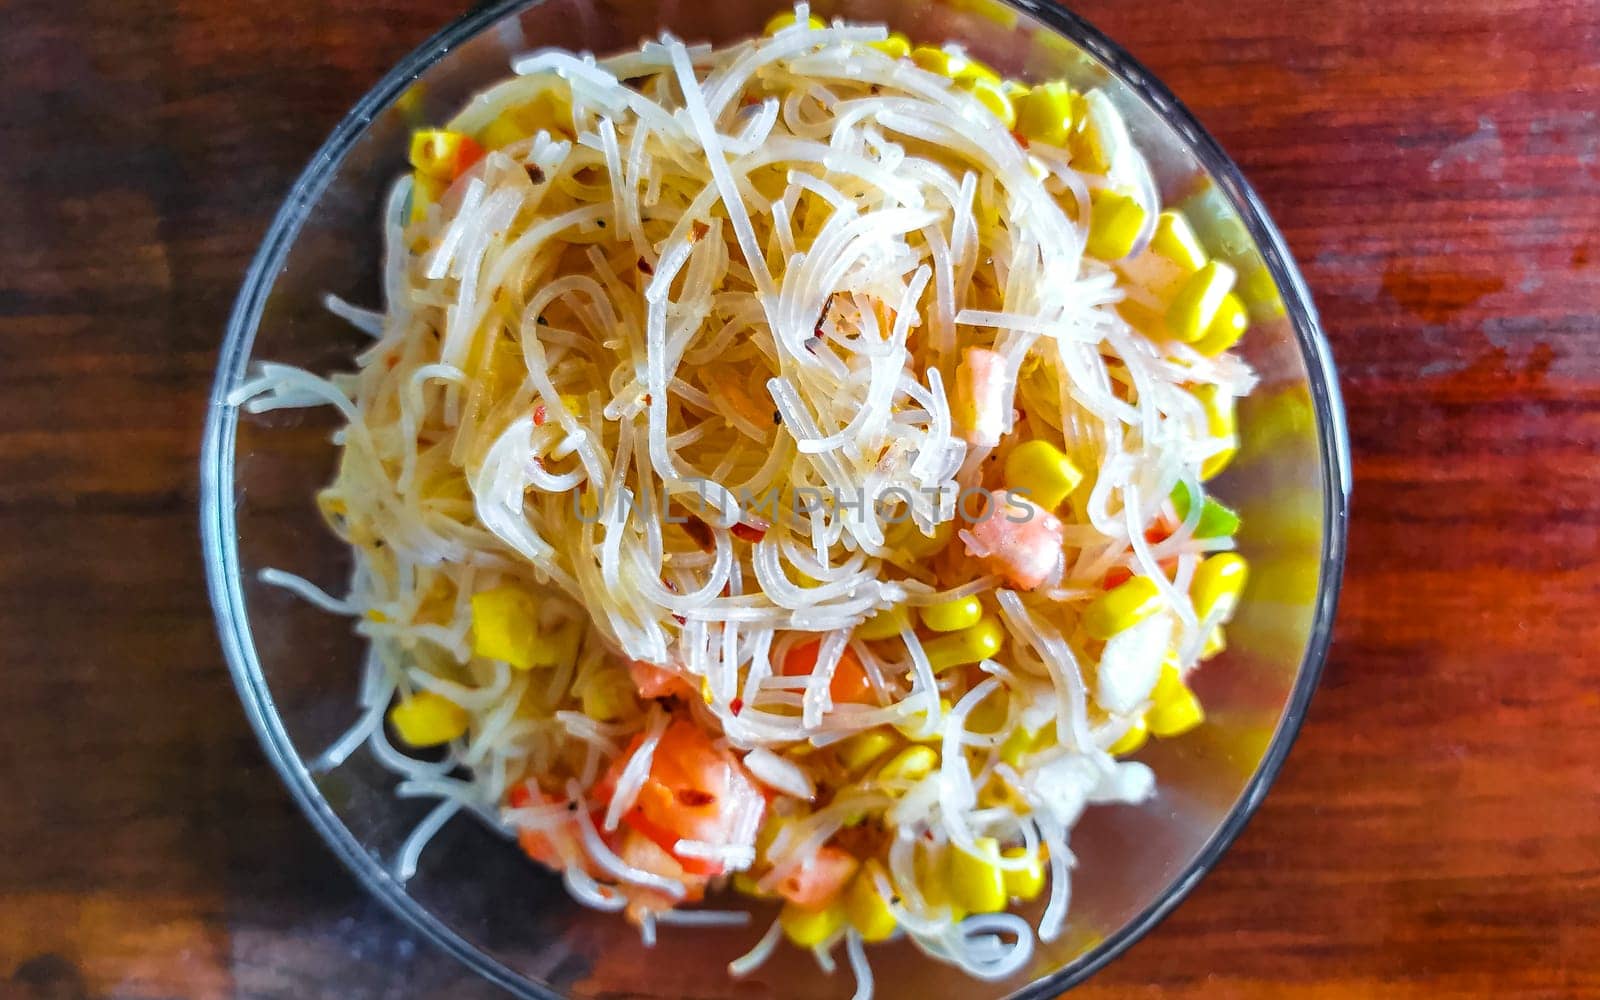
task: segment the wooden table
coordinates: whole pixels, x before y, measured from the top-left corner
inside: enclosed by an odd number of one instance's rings
[[[1333,658],[1301,739],[1270,798],[1224,862],[1168,921],[1082,991],[1084,997],[1600,997],[1600,216],[1600,7],[1591,0],[1377,0],[1291,5],[1278,0],[1085,0],[1079,8],[1166,79],[1239,160],[1282,226],[1316,293],[1343,375],[1357,475],[1350,566]],[[202,408],[226,311],[270,213],[317,142],[383,70],[450,16],[429,0],[0,0],[0,656],[0,997],[476,998],[494,994],[368,901],[294,811],[247,729],[219,654],[203,589],[194,511]]]

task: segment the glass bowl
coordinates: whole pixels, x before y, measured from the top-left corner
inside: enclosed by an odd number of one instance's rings
[[[210,404],[202,460],[202,531],[211,595],[225,652],[248,715],[274,765],[315,827],[366,888],[417,929],[492,981],[521,996],[846,997],[854,988],[848,972],[825,978],[808,955],[785,948],[748,980],[732,981],[725,969],[768,925],[762,914],[742,929],[663,927],[656,952],[647,951],[631,925],[571,903],[557,880],[471,817],[451,820],[429,846],[414,877],[403,883],[392,874],[401,843],[432,804],[393,796],[394,778],[362,750],[332,771],[315,767],[318,756],[354,720],[363,645],[346,623],[257,580],[263,566],[298,573],[337,593],[350,567],[343,547],[323,526],[312,497],[333,476],[332,415],[324,411],[280,411],[246,419],[224,400],[258,359],[322,370],[348,367],[361,338],[323,309],[324,293],[378,305],[379,219],[384,192],[404,166],[407,132],[419,121],[440,121],[472,94],[508,72],[511,55],[542,45],[603,52],[626,48],[665,29],[688,40],[724,42],[755,33],[788,0],[515,1],[489,5],[456,21],[394,68],[342,120],[291,191],[253,261],[228,326]],[[813,5],[821,16],[884,22],[921,42],[956,41],[1009,76],[1105,87],[1155,170],[1164,203],[1184,207],[1213,252],[1237,265],[1255,320],[1240,349],[1262,376],[1261,387],[1240,406],[1241,453],[1215,487],[1246,519],[1240,547],[1256,569],[1222,656],[1195,676],[1209,721],[1182,739],[1153,742],[1140,755],[1158,775],[1158,795],[1143,805],[1092,808],[1073,834],[1077,865],[1068,930],[1017,975],[997,983],[968,980],[900,942],[871,951],[879,997],[1054,995],[1108,963],[1176,905],[1236,837],[1283,761],[1307,707],[1327,649],[1342,569],[1349,478],[1346,434],[1334,370],[1305,284],[1261,204],[1218,145],[1159,82],[1095,29],[1062,8],[1024,0],[840,0]]]

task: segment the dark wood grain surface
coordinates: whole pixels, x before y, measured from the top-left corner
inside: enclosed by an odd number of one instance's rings
[[[1600,213],[1600,5],[1591,0],[1146,0],[1082,0],[1078,8],[1168,81],[1241,163],[1282,226],[1314,289],[1343,374],[1357,477],[1350,566],[1332,660],[1301,740],[1265,806],[1218,869],[1168,921],[1080,992],[1093,997],[1600,997]],[[202,407],[226,311],[277,199],[338,117],[387,67],[454,13],[436,0],[0,0],[0,789],[0,997],[10,998],[479,998],[495,994],[368,901],[294,811],[248,731],[222,664],[203,590],[194,513]]]

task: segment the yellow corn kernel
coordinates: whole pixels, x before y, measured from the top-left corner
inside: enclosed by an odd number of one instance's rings
[[[1241,291],[1255,313],[1271,318],[1282,317],[1285,312],[1285,306],[1269,268],[1262,264],[1249,271],[1243,278]]]
[[[911,50],[910,57],[917,66],[929,72],[946,77],[953,76],[959,64],[942,48],[930,46],[917,46]]]
[[[920,608],[920,619],[927,628],[937,632],[951,632],[971,627],[981,619],[983,611],[982,604],[976,596],[968,596],[944,601]]]
[[[1248,577],[1248,564],[1244,558],[1232,552],[1219,552],[1205,559],[1195,571],[1190,589],[1196,615],[1204,620],[1218,613],[1223,621],[1231,616]]]
[[[1061,503],[1082,481],[1083,474],[1065,453],[1047,441],[1034,439],[1017,446],[1007,457],[1004,470],[1006,484],[1012,491],[1024,491],[1030,500],[1048,511],[1054,511]]]
[[[867,641],[874,641],[892,638],[899,635],[910,623],[910,613],[904,605],[896,605],[879,611],[856,627],[853,637]]]
[[[958,83],[967,83],[975,81],[984,81],[994,84],[997,90],[1002,89],[1002,80],[998,73],[992,68],[978,60],[967,58],[959,63],[956,67],[953,77]]]
[[[598,672],[588,680],[583,689],[581,697],[582,710],[586,716],[604,722],[613,721],[627,714],[636,704],[633,682],[625,671],[616,669],[606,669]]]
[[[895,746],[896,740],[886,732],[878,729],[872,729],[860,733],[838,743],[835,747],[835,752],[841,764],[853,775],[863,770]]]
[[[1207,254],[1186,217],[1180,211],[1168,210],[1160,213],[1150,245],[1151,249],[1191,273],[1200,270],[1208,260]]]
[[[1120,260],[1128,255],[1146,219],[1146,209],[1131,197],[1113,191],[1099,190],[1091,194],[1092,208],[1086,251],[1091,255],[1106,261]]]
[[[878,783],[898,782],[915,783],[928,776],[939,764],[938,754],[929,747],[917,745],[906,748],[879,769],[875,777]]]
[[[1153,580],[1144,576],[1135,576],[1098,598],[1085,609],[1082,620],[1083,629],[1094,639],[1105,640],[1149,618],[1161,609],[1162,603],[1159,589]]]
[[[955,521],[943,521],[936,525],[931,536],[925,534],[912,522],[908,520],[909,529],[898,543],[898,547],[917,558],[923,558],[941,551],[948,546],[955,533]]]
[[[797,21],[794,11],[786,11],[776,15],[767,22],[764,28],[765,35],[772,35],[785,28],[795,25]],[[820,30],[826,28],[826,23],[816,16],[809,16],[808,21],[809,30]]]
[[[808,949],[818,946],[834,937],[844,929],[847,919],[844,908],[839,905],[831,905],[819,910],[808,910],[788,902],[782,907],[779,917],[779,923],[787,938],[798,947]]]
[[[1048,724],[1032,731],[1025,726],[1018,726],[1001,745],[1000,755],[1003,762],[1014,768],[1020,768],[1022,759],[1028,754],[1039,749],[1050,741],[1054,735],[1054,724]]]
[[[874,943],[886,940],[895,933],[897,921],[887,902],[880,893],[875,875],[885,875],[881,862],[871,858],[863,866],[845,891],[844,906],[850,925],[861,935],[863,942]]]
[[[1197,341],[1204,335],[1220,311],[1224,299],[1232,289],[1236,276],[1234,269],[1222,261],[1212,260],[1203,265],[1183,286],[1173,298],[1166,315],[1168,328],[1175,338],[1186,343]]]
[[[1003,872],[998,863],[1000,855],[998,841],[993,838],[976,838],[974,842],[975,854],[952,843],[947,861],[952,899],[970,913],[989,913],[1001,911],[1006,907],[1007,896]]]
[[[1202,466],[1201,475],[1202,480],[1208,479],[1216,475],[1231,462],[1237,453],[1237,448],[1231,446],[1205,460]]]
[[[1209,357],[1215,357],[1235,346],[1247,330],[1249,323],[1248,313],[1241,299],[1230,292],[1224,297],[1215,317],[1200,339],[1194,342],[1193,346],[1196,351]]]
[[[967,725],[972,732],[990,735],[999,733],[1009,717],[1007,699],[992,696],[986,698],[971,709],[967,718]]]
[[[1205,719],[1203,708],[1194,693],[1185,685],[1178,694],[1155,706],[1149,714],[1149,730],[1158,737],[1167,738],[1178,736],[1199,726]]]
[[[885,40],[868,43],[870,47],[895,59],[903,58],[911,53],[911,46],[907,37],[899,32],[891,32]]]
[[[1064,81],[1053,81],[1033,87],[1025,94],[1015,98],[1017,120],[1016,129],[1026,139],[1058,147],[1065,147],[1073,122],[1073,104],[1071,90]]]
[[[413,184],[410,197],[409,221],[414,223],[422,220],[430,207],[438,203],[449,186],[449,182],[415,170],[413,174]]]
[[[464,162],[469,162],[476,145],[472,138],[463,133],[439,129],[419,129],[412,134],[409,150],[409,162],[418,172],[446,182],[453,181],[463,168]],[[481,155],[481,150],[476,150],[477,155]]]
[[[510,115],[506,114],[497,117],[478,132],[479,141],[487,148],[497,150],[502,149],[528,137],[529,133],[525,132]]]
[[[1133,753],[1140,749],[1147,741],[1150,729],[1146,718],[1141,716],[1127,732],[1108,748],[1108,752],[1113,755],[1120,756]]]
[[[423,691],[397,703],[389,710],[388,718],[397,736],[408,745],[419,748],[441,745],[462,736],[467,732],[469,718],[468,713],[457,704],[433,692]]]
[[[1007,860],[1016,860],[1027,859],[1028,864],[1024,867],[1003,869],[1004,890],[1009,897],[1025,901],[1033,899],[1040,895],[1045,886],[1045,868],[1044,861],[1039,852],[1019,846],[1004,849],[1000,855]]]
[[[950,920],[958,922],[968,914],[954,898],[947,859],[940,854],[924,853],[918,857],[916,867],[916,881],[922,895],[929,907],[935,911],[947,910]]]
[[[567,89],[554,87],[540,92],[527,102],[510,108],[503,112],[480,131],[478,136],[482,145],[491,149],[500,149],[528,138],[542,131],[571,136],[575,134],[571,97]]]
[[[980,77],[963,79],[960,74],[966,72],[964,67],[957,75],[958,84],[967,91],[1009,131],[1016,124],[1016,114],[1011,98],[1006,94],[998,81]]]
[[[1194,388],[1193,393],[1200,402],[1207,417],[1207,433],[1218,438],[1232,438],[1236,432],[1234,397],[1216,385],[1204,384]],[[1231,446],[1206,459],[1201,468],[1201,479],[1208,479],[1215,475],[1231,461],[1236,452],[1236,447]]]
[[[1209,659],[1226,650],[1227,644],[1223,626],[1219,624],[1214,627],[1208,635],[1200,655],[1202,660]]]
[[[760,879],[747,871],[738,871],[732,877],[732,885],[735,890],[747,896],[758,899],[778,899],[778,893],[764,890],[760,886]]]
[[[533,597],[521,588],[508,585],[477,593],[471,598],[474,654],[491,659],[501,660],[521,669],[530,669],[542,653],[537,630],[537,610]]]
[[[1174,652],[1164,661],[1156,684],[1151,693],[1150,698],[1153,704],[1158,707],[1180,698],[1187,689]]]
[[[956,666],[979,663],[996,655],[1004,644],[1004,629],[994,618],[984,617],[971,627],[936,638],[924,644],[924,651],[933,670],[939,672]]]

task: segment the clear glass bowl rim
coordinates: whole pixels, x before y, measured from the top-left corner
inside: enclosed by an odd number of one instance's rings
[[[210,596],[225,657],[248,718],[268,758],[315,829],[363,887],[419,933],[488,980],[521,997],[559,1000],[559,996],[514,971],[432,915],[364,848],[322,797],[284,729],[257,659],[239,573],[235,514],[234,469],[237,410],[224,400],[248,363],[266,298],[297,235],[345,155],[373,119],[396,100],[410,83],[460,44],[506,17],[543,0],[494,0],[456,19],[404,58],[352,107],[312,157],[276,214],[249,268],[227,324],[208,407],[201,453],[200,531]],[[1334,362],[1307,287],[1279,231],[1239,169],[1175,95],[1124,50],[1079,15],[1055,4],[1033,0],[1002,0],[1088,51],[1165,117],[1187,143],[1238,212],[1281,292],[1306,368],[1316,424],[1324,485],[1324,525],[1318,591],[1311,633],[1275,738],[1236,803],[1190,864],[1149,907],[1077,961],[1013,994],[1027,999],[1052,997],[1088,978],[1144,936],[1172,910],[1212,868],[1246,825],[1279,771],[1303,721],[1327,656],[1344,568],[1351,478],[1348,435]]]

